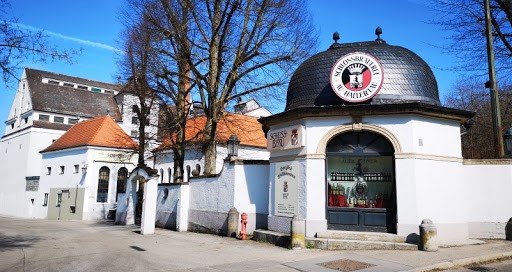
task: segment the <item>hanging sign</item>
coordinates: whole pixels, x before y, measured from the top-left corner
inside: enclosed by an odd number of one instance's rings
[[[299,173],[299,163],[296,161],[290,161],[288,162],[281,162],[275,164],[275,189],[274,187],[275,195],[275,215],[280,216],[289,217],[293,217],[297,212],[297,200]]]
[[[330,83],[333,90],[341,99],[350,102],[361,102],[369,100],[378,93],[382,86],[383,80],[383,70],[381,65],[377,58],[367,53],[356,52],[345,55],[336,62],[332,68],[330,78]]]
[[[295,126],[287,127],[279,129],[275,129],[271,130],[267,133],[267,150],[284,150],[298,148],[305,146],[304,139],[305,141],[304,132],[304,127],[301,125],[297,125]]]

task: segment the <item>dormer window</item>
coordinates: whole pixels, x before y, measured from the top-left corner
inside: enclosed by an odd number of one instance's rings
[[[75,85],[72,83],[64,83],[64,86],[74,88]]]
[[[48,84],[59,85],[60,85],[60,82],[55,80],[48,80]]]
[[[64,123],[64,117],[60,117],[56,116],[54,118],[54,122],[57,123]]]
[[[84,90],[88,90],[88,87],[83,85],[78,85],[77,88],[80,89]]]
[[[41,114],[39,114],[39,120],[42,121],[49,121],[50,117],[49,115]]]

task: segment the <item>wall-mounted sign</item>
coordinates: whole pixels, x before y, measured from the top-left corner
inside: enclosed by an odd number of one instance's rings
[[[290,161],[288,162],[281,162],[275,164],[275,205],[275,215],[279,216],[292,217],[296,214],[297,210],[297,195],[299,175],[299,163],[296,161]]]
[[[135,157],[136,153],[132,152],[97,152],[94,157],[94,161],[110,162],[115,163],[131,163],[132,161]]]
[[[382,67],[377,58],[369,54],[357,52],[348,54],[340,58],[334,65],[331,70],[330,81],[333,91],[342,99],[349,102],[362,102],[370,99],[377,94],[382,86],[384,76]]]
[[[284,150],[303,147],[305,145],[304,140],[305,140],[304,133],[304,127],[301,125],[297,125],[295,126],[287,127],[279,129],[275,129],[271,130],[267,133],[267,150]]]

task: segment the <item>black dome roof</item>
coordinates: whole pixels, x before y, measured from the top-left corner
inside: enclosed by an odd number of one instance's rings
[[[391,104],[413,102],[422,102],[435,105],[440,105],[437,83],[432,71],[426,62],[413,52],[403,47],[389,45],[380,39],[376,41],[340,44],[335,43],[327,50],[313,56],[300,65],[293,75],[288,86],[286,110],[302,107],[339,105],[348,105],[353,103],[347,102],[338,97],[332,89],[330,82],[331,69],[338,59],[347,54],[355,52],[367,53],[377,58],[381,63],[384,75],[383,84],[378,94],[362,104]]]

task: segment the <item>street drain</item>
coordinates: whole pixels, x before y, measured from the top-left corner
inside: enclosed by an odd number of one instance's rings
[[[341,259],[333,261],[317,264],[319,265],[327,268],[345,272],[357,271],[358,270],[369,268],[375,266],[375,265],[367,263],[352,260],[348,259]]]
[[[137,246],[130,246],[130,248],[131,248],[138,251],[146,251],[146,250]]]

